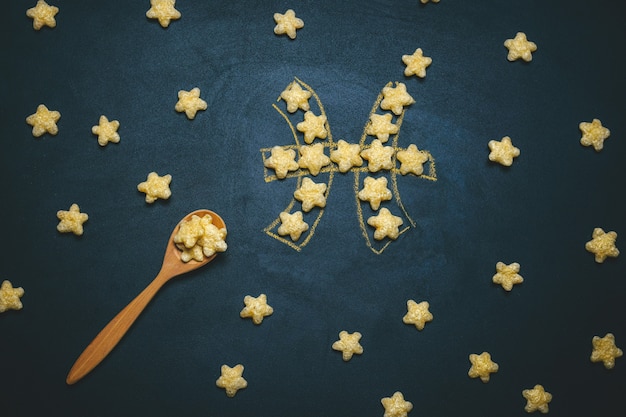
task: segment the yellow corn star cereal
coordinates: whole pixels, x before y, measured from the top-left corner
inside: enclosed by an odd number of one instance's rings
[[[146,12],[146,16],[151,19],[157,19],[160,25],[165,28],[169,26],[171,20],[176,20],[181,17],[181,13],[175,9],[176,0],[150,0],[151,8]]]
[[[401,164],[399,169],[401,174],[405,175],[410,173],[418,176],[423,173],[423,164],[428,161],[428,154],[425,152],[418,149],[416,145],[410,144],[406,150],[401,150],[397,151],[396,156],[398,160]]]
[[[528,41],[525,33],[521,32],[517,32],[515,38],[505,40],[504,45],[509,51],[507,57],[508,61],[513,61],[521,58],[522,59],[527,62],[532,61],[532,52],[537,51],[537,46],[534,42]]]
[[[33,28],[36,30],[40,30],[43,26],[47,26],[51,28],[56,27],[55,15],[59,12],[59,8],[48,4],[43,0],[38,0],[36,6],[27,10],[26,14],[28,17],[33,19]]]
[[[304,115],[304,121],[297,124],[297,130],[304,133],[304,139],[305,143],[310,144],[316,139],[314,138],[326,139],[328,133],[326,127],[327,118],[323,115],[317,116],[311,111],[307,111]]]
[[[216,381],[216,385],[220,388],[225,389],[226,395],[229,397],[234,397],[238,390],[242,389],[247,387],[247,382],[242,376],[244,369],[243,365],[239,364],[231,368],[227,365],[221,365],[221,373],[220,377]]]
[[[299,108],[306,112],[310,110],[310,106],[308,101],[311,96],[311,92],[302,89],[299,83],[294,81],[284,90],[280,93],[280,98],[286,102],[287,108],[288,113],[295,113]]]
[[[392,123],[392,119],[393,115],[390,113],[386,113],[382,115],[372,113],[368,124],[366,128],[366,134],[371,136],[375,136],[383,143],[387,142],[390,134],[394,134],[398,133],[399,129],[398,125]]]
[[[391,170],[394,166],[393,158],[395,151],[393,147],[389,146],[383,146],[381,141],[377,139],[374,139],[369,147],[361,151],[361,158],[368,160],[368,168],[370,172],[377,172],[382,169],[387,170]]]
[[[277,178],[281,179],[285,178],[288,172],[297,170],[299,168],[299,164],[295,160],[296,152],[292,149],[285,149],[280,146],[274,146],[271,150],[271,156],[264,161],[264,167],[274,169]]]
[[[400,115],[405,107],[416,102],[408,93],[405,84],[400,82],[396,82],[396,87],[387,86],[383,88],[382,92],[383,98],[380,104],[380,108],[384,110],[391,110],[396,115]]]
[[[83,223],[87,221],[89,217],[86,213],[81,213],[78,205],[75,203],[70,206],[69,211],[59,210],[57,213],[57,217],[60,221],[57,226],[57,230],[62,233],[67,233],[71,232],[79,236],[83,234]]]
[[[323,183],[316,183],[309,178],[303,178],[301,186],[294,192],[294,198],[302,203],[302,209],[304,212],[308,212],[314,207],[324,208],[326,205],[326,198],[325,193],[327,189],[327,185]]]
[[[332,349],[342,352],[342,358],[344,361],[348,361],[352,358],[355,353],[359,355],[363,353],[363,348],[359,342],[362,336],[360,332],[349,333],[344,330],[339,333],[339,339],[332,344]]]
[[[603,362],[606,369],[612,369],[615,365],[615,359],[619,357],[623,356],[623,351],[615,345],[615,336],[611,333],[607,333],[604,337],[594,336],[592,340],[593,351],[590,358],[592,362]]]
[[[469,377],[474,378],[480,377],[483,383],[487,383],[490,379],[490,374],[497,372],[499,368],[498,364],[492,361],[491,356],[488,352],[484,352],[479,355],[477,354],[470,354],[469,359],[472,364],[468,372]]]
[[[533,389],[526,389],[522,391],[522,395],[528,401],[525,407],[525,411],[529,413],[536,411],[539,411],[544,414],[548,412],[549,408],[548,404],[552,401],[552,395],[544,390],[543,386],[539,384],[536,384]]]
[[[371,208],[375,211],[379,209],[381,202],[391,200],[392,196],[391,192],[387,187],[388,181],[386,177],[375,178],[367,176],[364,180],[364,185],[363,189],[359,191],[357,195],[360,200],[369,202]]]
[[[361,167],[363,160],[360,155],[361,150],[359,144],[351,144],[343,140],[339,140],[337,143],[337,147],[335,150],[331,150],[330,155],[331,161],[337,164],[340,172],[344,173],[348,171],[353,167]]]
[[[587,242],[585,245],[585,249],[595,255],[595,261],[602,264],[607,257],[616,257],[619,255],[619,251],[615,245],[615,242],[617,238],[617,233],[613,231],[607,233],[601,228],[595,228],[592,234],[592,240]]]
[[[200,89],[196,87],[189,91],[181,90],[178,93],[178,100],[174,107],[177,112],[184,112],[189,120],[194,119],[198,111],[207,109],[207,102],[200,98]]]
[[[321,143],[317,143],[312,145],[304,145],[299,148],[300,156],[298,162],[299,167],[302,168],[308,169],[311,175],[315,176],[319,174],[320,170],[325,166],[329,165],[331,161],[329,157],[324,154],[324,145]]]
[[[37,107],[36,113],[35,113],[26,118],[26,122],[33,127],[32,130],[33,137],[40,137],[46,132],[52,135],[56,135],[58,131],[57,123],[61,116],[61,114],[57,111],[50,111],[45,105],[41,104]]]
[[[386,208],[381,208],[378,215],[369,217],[367,221],[368,225],[375,227],[374,235],[374,239],[381,240],[387,237],[395,241],[399,235],[399,226],[403,225],[403,220],[399,217],[394,215]]]
[[[217,252],[222,252],[226,251],[227,247],[225,240],[227,233],[226,227],[218,228],[213,222],[213,218],[209,213],[201,217],[194,214],[190,219],[183,221],[173,239],[178,249],[182,250],[181,259],[184,262],[188,262],[193,259],[199,262],[205,258],[211,257]]]
[[[513,285],[523,283],[523,277],[517,273],[520,271],[520,264],[515,262],[508,265],[502,262],[497,262],[496,267],[496,274],[493,276],[492,281],[493,283],[501,285],[506,291],[512,291]]]
[[[273,15],[276,25],[274,29],[274,33],[278,35],[286,34],[289,38],[294,39],[296,38],[296,30],[304,27],[304,23],[302,19],[296,17],[295,13],[292,9],[288,9],[284,14],[276,13]]]
[[[241,310],[240,315],[241,318],[251,318],[254,324],[258,325],[262,323],[264,317],[271,315],[273,312],[273,308],[267,304],[267,297],[265,294],[261,294],[257,297],[253,297],[247,294],[244,298],[245,307]]]
[[[381,403],[385,410],[384,417],[407,417],[408,413],[413,409],[413,404],[410,402],[405,400],[403,394],[397,390],[392,397],[386,397],[381,399]]]
[[[24,294],[24,291],[22,287],[14,288],[9,280],[4,280],[0,287],[0,313],[4,312],[8,310],[19,310],[23,308],[23,305],[20,299]]]
[[[420,331],[424,329],[426,323],[433,320],[433,316],[429,309],[430,305],[427,301],[423,301],[419,303],[413,300],[407,300],[407,312],[403,318],[403,322],[406,324],[413,324]]]
[[[293,241],[297,241],[300,237],[302,233],[306,232],[309,228],[309,226],[303,219],[303,215],[301,211],[297,211],[292,214],[285,212],[281,212],[279,215],[281,222],[281,226],[277,230],[278,234],[282,236],[289,235]]]
[[[146,194],[145,199],[146,203],[152,203],[159,199],[168,199],[171,195],[170,184],[173,177],[169,174],[160,177],[156,172],[150,172],[147,177],[147,181],[141,182],[137,187],[138,191]]]
[[[592,122],[582,122],[579,124],[579,128],[582,133],[582,138],[581,136],[580,143],[584,146],[593,146],[594,150],[598,152],[602,150],[604,142],[610,135],[610,130],[603,126],[601,121],[598,119],[593,119]]]
[[[412,55],[403,55],[402,60],[406,67],[404,71],[404,75],[407,76],[415,75],[423,79],[426,75],[426,69],[432,62],[432,58],[423,56],[423,52],[421,48],[417,48]]]
[[[107,117],[103,115],[101,115],[99,120],[99,124],[92,127],[92,133],[98,136],[98,144],[101,146],[106,146],[109,142],[116,143],[120,142],[120,136],[117,132],[120,125],[118,120],[109,121]]]
[[[488,146],[490,150],[489,159],[491,161],[499,163],[505,166],[511,166],[513,162],[513,158],[520,156],[520,150],[513,145],[510,137],[506,136],[499,141],[494,140],[488,141]]]

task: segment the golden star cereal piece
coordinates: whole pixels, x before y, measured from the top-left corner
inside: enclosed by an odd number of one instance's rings
[[[505,166],[511,166],[513,162],[513,158],[520,156],[520,150],[513,145],[510,137],[506,136],[499,141],[493,140],[488,142],[489,150],[490,148],[489,160],[495,162],[499,163]]]
[[[66,233],[71,232],[79,236],[83,234],[83,223],[88,220],[88,215],[85,213],[81,213],[79,207],[75,202],[70,206],[69,211],[59,210],[57,213],[57,217],[60,221],[57,226],[57,230],[62,233]]]
[[[325,193],[327,189],[327,185],[323,183],[316,183],[309,178],[303,178],[301,186],[294,192],[294,198],[302,203],[302,209],[304,212],[308,212],[314,207],[324,208],[326,205],[326,198]]]
[[[403,220],[399,217],[394,215],[386,208],[381,208],[378,215],[369,217],[367,221],[368,225],[375,227],[374,238],[377,240],[381,240],[387,237],[394,240],[399,236],[399,226],[403,225]]]
[[[587,242],[584,248],[595,255],[595,261],[602,264],[607,257],[617,257],[619,254],[619,250],[615,247],[615,242],[617,238],[617,233],[613,231],[607,233],[606,234],[602,228],[594,228],[592,235],[592,240]]]
[[[403,55],[402,60],[406,67],[404,71],[404,75],[407,76],[415,75],[423,79],[426,75],[426,69],[432,62],[432,58],[423,56],[423,52],[421,48],[417,48],[412,55]]]
[[[23,308],[23,305],[20,299],[24,294],[24,290],[20,287],[14,288],[9,280],[4,280],[0,287],[0,313],[4,312],[8,310],[19,310]]]
[[[188,119],[194,119],[198,110],[207,110],[207,102],[200,98],[200,89],[196,87],[189,91],[181,90],[178,93],[178,100],[175,106],[175,110],[178,112],[185,112]]]
[[[257,297],[253,297],[247,294],[244,298],[245,307],[241,310],[240,315],[241,318],[252,318],[253,323],[258,325],[262,323],[264,317],[271,315],[273,312],[273,308],[267,304],[267,297],[265,294],[261,294]]]
[[[391,110],[396,115],[400,115],[402,112],[404,107],[415,103],[415,101],[407,92],[405,83],[396,82],[396,87],[385,86],[382,91],[383,99],[380,104],[381,109],[386,110]]]
[[[103,115],[101,115],[99,120],[99,124],[92,127],[92,133],[98,136],[98,142],[100,146],[105,146],[110,142],[114,143],[118,143],[120,140],[120,136],[117,132],[120,125],[118,120],[109,121],[107,117]]]
[[[408,413],[412,410],[413,406],[411,402],[405,400],[403,394],[399,391],[394,393],[392,397],[386,397],[381,399],[381,403],[385,410],[384,417],[407,417]]]
[[[56,135],[58,131],[57,123],[61,116],[61,114],[57,111],[50,111],[45,105],[41,104],[37,108],[36,113],[29,115],[26,119],[27,124],[33,126],[32,133],[34,137],[40,137],[46,132],[52,135]]]
[[[293,113],[300,109],[304,111],[309,111],[310,107],[308,100],[311,96],[311,92],[302,89],[302,87],[298,83],[294,81],[287,88],[281,92],[280,97],[281,99],[285,100],[287,106],[287,110],[289,113]]]
[[[169,186],[171,182],[172,176],[169,174],[163,176],[159,176],[156,172],[150,172],[147,177],[147,181],[139,183],[137,187],[138,191],[142,192],[146,194],[145,201],[148,203],[152,203],[158,199],[168,199],[171,195],[171,191]]]
[[[399,127],[391,122],[393,116],[389,112],[382,115],[374,114],[374,113],[370,115],[370,121],[366,127],[366,134],[368,135],[375,136],[383,143],[387,142],[390,134],[395,134],[399,132]]]
[[[203,230],[203,235],[198,239],[196,247],[202,247],[202,254],[206,257],[212,256],[217,252],[226,252],[227,246],[225,239],[227,235],[227,231],[225,227],[219,228],[212,223],[212,218],[209,214],[202,216],[201,223]],[[186,261],[184,255],[180,258]],[[194,259],[198,260],[197,257]]]
[[[522,395],[527,401],[525,408],[526,412],[530,413],[538,410],[542,413],[547,413],[549,410],[548,404],[552,399],[552,395],[544,390],[543,386],[539,384],[536,384],[533,389],[526,389],[522,391]]]
[[[181,17],[181,13],[175,9],[176,0],[150,0],[151,8],[146,12],[146,16],[151,19],[157,19],[160,25],[165,28],[169,26],[171,20],[176,20]]]
[[[335,150],[331,150],[330,155],[331,161],[337,164],[340,172],[345,173],[353,167],[359,167],[362,165],[363,161],[360,155],[360,146],[357,144],[351,144],[343,140],[339,140],[337,143],[337,147]]]
[[[56,26],[56,21],[54,16],[59,12],[59,8],[48,4],[43,0],[38,0],[36,6],[27,10],[26,14],[28,17],[33,19],[33,28],[36,30],[40,30],[44,25],[53,28]]]
[[[413,324],[420,331],[424,329],[426,322],[429,322],[433,320],[433,316],[429,309],[430,305],[427,301],[423,301],[419,303],[413,300],[407,300],[407,313],[403,318],[403,322],[406,324]]]
[[[285,212],[281,212],[279,215],[281,221],[281,225],[278,229],[278,234],[282,236],[289,235],[293,241],[297,241],[300,238],[301,234],[309,229],[309,225],[303,221],[303,215],[301,211],[297,211],[292,214]]]
[[[288,9],[284,14],[276,13],[273,15],[276,25],[274,29],[274,33],[278,35],[286,34],[289,38],[294,39],[296,38],[296,30],[304,27],[304,23],[302,19],[296,17],[295,13],[292,9]]]
[[[507,57],[508,61],[513,61],[520,58],[527,62],[532,61],[532,52],[537,51],[537,46],[534,42],[528,41],[525,33],[521,32],[517,32],[515,38],[505,40],[504,45],[509,51]]]
[[[411,143],[406,150],[400,150],[396,153],[397,159],[401,162],[400,173],[404,175],[411,173],[418,176],[423,173],[423,165],[428,159],[428,155],[426,152],[418,150],[417,146]]]
[[[312,145],[304,145],[299,148],[300,155],[298,163],[300,168],[304,168],[308,169],[311,175],[315,176],[320,173],[321,168],[330,164],[330,158],[324,154],[324,146],[320,142]]]
[[[276,176],[280,179],[285,178],[288,172],[297,170],[299,168],[299,164],[295,160],[296,152],[292,149],[284,149],[280,146],[274,146],[271,150],[271,156],[264,161],[264,166],[275,170]]]
[[[523,277],[517,273],[520,271],[520,264],[515,262],[508,265],[502,262],[497,262],[496,267],[497,272],[492,279],[493,283],[501,285],[506,291],[512,291],[513,285],[523,283]]]
[[[391,200],[392,196],[391,192],[387,187],[388,181],[386,177],[375,178],[367,176],[364,180],[364,185],[363,189],[359,191],[357,195],[360,200],[369,202],[372,210],[378,210],[381,202]]]
[[[315,140],[315,138],[325,139],[328,133],[326,127],[327,118],[323,115],[317,116],[311,111],[307,111],[304,115],[304,121],[297,124],[297,130],[304,133],[304,139],[305,143],[310,144]]]
[[[594,336],[592,340],[593,351],[590,358],[592,362],[603,362],[606,369],[612,369],[615,365],[615,359],[619,357],[623,356],[623,351],[615,345],[615,336],[611,333],[607,333],[604,337]]]
[[[333,343],[332,348],[337,351],[342,351],[342,357],[344,361],[349,361],[355,353],[359,355],[363,353],[363,348],[359,342],[362,336],[360,332],[349,333],[344,330],[339,333],[339,339]]]
[[[234,367],[230,367],[226,365],[221,365],[221,375],[216,381],[216,385],[220,388],[225,389],[226,395],[229,397],[234,397],[238,390],[242,389],[247,387],[247,382],[242,376],[244,369],[243,365],[238,364]]]
[[[610,130],[603,126],[599,119],[593,119],[592,122],[582,122],[579,124],[579,128],[583,134],[579,142],[584,146],[592,146],[598,152],[603,149],[603,145],[604,141],[610,136]]]
[[[480,377],[483,383],[487,383],[490,379],[490,374],[497,372],[499,368],[498,364],[492,361],[491,356],[488,352],[484,352],[479,355],[477,354],[470,354],[469,359],[472,365],[468,372],[469,377],[474,378]]]
[[[392,158],[395,152],[393,147],[389,146],[383,146],[381,141],[377,139],[374,139],[369,147],[361,151],[361,157],[368,160],[368,168],[370,172],[377,172],[382,169],[391,170],[394,166],[394,162]]]

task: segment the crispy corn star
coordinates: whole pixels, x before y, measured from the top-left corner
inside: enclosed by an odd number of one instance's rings
[[[38,0],[38,1],[35,7],[27,9],[26,14],[28,17],[33,19],[33,28],[36,30],[40,30],[43,26],[47,26],[53,29],[56,25],[55,15],[59,12],[59,8],[48,4],[43,0]]]
[[[337,164],[340,172],[344,173],[348,171],[353,167],[359,167],[362,165],[363,161],[360,155],[361,150],[359,144],[351,144],[343,140],[339,140],[337,143],[337,147],[335,150],[331,150],[330,155],[331,161]]]
[[[304,139],[305,143],[310,144],[316,139],[314,138],[326,139],[328,133],[326,127],[327,118],[323,115],[317,116],[311,111],[306,111],[304,115],[304,121],[297,124],[297,130],[304,133]]]
[[[491,161],[499,163],[505,166],[511,166],[513,162],[513,158],[520,156],[520,150],[513,145],[510,137],[506,136],[499,141],[494,140],[488,141],[488,146],[490,150],[489,159]]]
[[[405,83],[396,82],[396,87],[385,86],[382,91],[383,98],[380,104],[380,108],[384,110],[391,110],[396,115],[400,115],[405,107],[416,102],[407,92]]]
[[[403,225],[403,220],[399,217],[394,215],[386,208],[381,208],[378,215],[369,217],[367,221],[368,225],[375,227],[374,239],[381,240],[387,237],[394,240],[399,236],[399,226]]]
[[[602,150],[604,142],[610,135],[610,130],[603,126],[599,119],[593,119],[592,122],[582,122],[579,124],[579,128],[582,133],[582,138],[581,136],[580,143],[584,146],[592,146],[598,152]]]
[[[304,212],[308,212],[314,207],[324,208],[326,205],[326,198],[325,193],[327,189],[327,185],[324,183],[316,183],[306,176],[302,181],[301,185],[294,193],[294,198],[302,203],[302,209]]]
[[[78,205],[75,203],[70,206],[69,211],[59,210],[57,213],[57,217],[60,221],[57,226],[57,230],[62,233],[66,233],[71,232],[79,236],[83,234],[83,223],[88,220],[88,215],[85,213],[81,213]]]
[[[520,264],[515,262],[508,265],[502,262],[497,262],[496,267],[496,274],[493,276],[492,281],[493,283],[501,285],[506,291],[512,291],[513,285],[523,283],[523,277],[517,273],[520,271]]]
[[[297,211],[292,214],[285,212],[281,212],[279,216],[281,221],[281,226],[277,229],[278,234],[282,236],[289,235],[293,241],[297,241],[300,237],[302,233],[307,231],[309,229],[309,225],[303,220],[303,215],[301,211]]]
[[[150,0],[151,8],[146,12],[146,16],[151,19],[157,19],[160,25],[165,28],[169,26],[171,20],[176,20],[181,17],[181,13],[175,9],[176,0]]]
[[[20,299],[24,294],[24,290],[20,287],[14,288],[9,280],[4,280],[0,287],[0,313],[4,312],[8,310],[19,310],[23,308],[23,305]]]
[[[412,55],[403,55],[402,60],[406,67],[404,71],[404,75],[407,76],[415,75],[423,79],[426,75],[426,69],[432,62],[432,58],[423,56],[423,52],[421,48],[417,48]]]
[[[428,161],[428,154],[425,152],[418,149],[416,145],[410,144],[406,150],[399,150],[396,154],[397,159],[401,162],[400,169],[400,174],[405,175],[411,173],[417,176],[421,175],[423,172],[423,164]]]
[[[200,98],[200,89],[196,87],[189,91],[181,90],[178,93],[178,100],[175,106],[175,110],[178,112],[184,112],[189,120],[194,119],[196,115],[197,111],[203,110],[207,110],[207,102]]]
[[[137,186],[137,190],[146,194],[145,199],[146,203],[152,203],[158,199],[168,199],[171,195],[170,185],[172,177],[170,174],[160,176],[155,172],[150,172],[147,177],[147,181],[142,182]]]
[[[590,358],[592,362],[603,362],[606,369],[612,369],[615,365],[615,359],[619,357],[623,356],[623,351],[615,345],[615,336],[611,333],[607,333],[604,337],[594,336],[592,340],[593,351]]]
[[[387,113],[380,115],[372,113],[370,117],[370,121],[366,127],[366,134],[368,135],[375,136],[383,143],[387,142],[390,134],[394,134],[398,133],[399,129],[398,125],[391,122],[392,118],[393,117],[391,113]]]
[[[533,389],[526,389],[522,391],[522,395],[528,401],[525,407],[525,411],[529,413],[537,410],[544,414],[549,411],[548,403],[550,403],[552,399],[552,395],[544,390],[543,386],[539,384],[536,384]]]
[[[333,343],[332,348],[337,351],[342,351],[342,358],[344,361],[348,361],[352,358],[354,354],[359,354],[359,355],[363,353],[363,348],[359,342],[362,336],[360,332],[349,333],[344,330],[339,333],[339,339]]]
[[[280,146],[274,146],[271,150],[271,156],[264,161],[264,166],[275,170],[276,177],[280,179],[285,178],[288,172],[297,170],[299,168],[299,164],[295,160],[296,152],[292,149],[285,149]]]
[[[408,413],[412,410],[413,406],[411,402],[405,400],[403,394],[399,391],[394,393],[392,397],[386,397],[381,399],[381,403],[385,410],[384,417],[407,417]]]
[[[488,352],[484,352],[479,355],[477,354],[470,354],[469,359],[472,364],[468,372],[469,377],[474,378],[480,377],[483,383],[487,383],[490,379],[490,374],[497,372],[499,368],[498,364],[492,361],[491,356]]]
[[[117,132],[120,125],[119,121],[115,120],[109,121],[107,117],[103,115],[101,115],[99,120],[99,124],[92,127],[92,133],[98,136],[98,144],[101,146],[106,146],[109,142],[116,143],[120,142],[120,136]]]
[[[403,318],[403,322],[406,324],[413,324],[420,331],[424,329],[426,323],[433,320],[433,316],[429,309],[430,305],[427,301],[423,301],[419,303],[413,300],[407,300],[407,312]]]
[[[381,202],[391,200],[392,196],[391,192],[387,187],[388,181],[386,177],[375,178],[367,176],[364,180],[364,185],[363,189],[359,191],[357,195],[360,200],[369,202],[371,208],[375,211],[379,209]]]
[[[238,390],[242,389],[247,387],[247,382],[242,376],[244,369],[243,365],[239,364],[231,368],[227,365],[221,365],[221,375],[216,381],[216,385],[220,388],[225,389],[226,395],[229,397],[234,397]]]
[[[286,89],[281,92],[280,97],[282,99],[286,102],[288,112],[293,113],[300,109],[304,111],[309,111],[310,107],[308,100],[311,96],[311,92],[302,89],[302,87],[297,82],[293,81]]]
[[[302,168],[308,169],[311,175],[315,176],[319,174],[321,168],[330,164],[330,158],[324,154],[324,147],[322,143],[317,143],[312,145],[304,145],[299,148],[300,156],[298,162],[299,167]]]
[[[527,62],[532,61],[532,52],[537,51],[537,46],[534,42],[528,41],[525,33],[521,32],[517,32],[516,36],[512,39],[508,39],[504,41],[504,45],[509,51],[507,57],[508,61],[513,61],[521,58],[522,59]]]
[[[27,124],[32,125],[32,133],[34,137],[39,137],[46,133],[46,132],[52,135],[56,135],[58,131],[57,123],[61,116],[61,114],[57,111],[50,111],[45,105],[41,104],[36,108],[36,113],[29,115],[26,119]]]
[[[387,170],[391,170],[394,166],[393,156],[395,151],[393,147],[389,146],[383,146],[381,141],[377,139],[374,139],[369,147],[361,151],[361,157],[368,161],[368,168],[370,172],[377,172],[382,169]]]
[[[592,235],[592,240],[588,241],[585,246],[585,249],[595,255],[595,261],[602,264],[607,257],[617,257],[619,254],[619,250],[615,247],[615,242],[617,238],[617,233],[613,231],[607,233],[606,234],[602,228],[594,228]]]
[[[264,317],[271,315],[273,312],[273,308],[267,304],[267,298],[266,294],[261,294],[257,297],[253,297],[247,294],[244,298],[245,307],[241,310],[240,315],[241,318],[251,318],[254,324],[258,325],[262,323]]]
[[[296,17],[295,13],[292,9],[288,9],[284,14],[276,13],[273,15],[276,25],[274,31],[275,34],[280,35],[286,34],[289,38],[294,39],[296,38],[296,30],[304,27],[304,23],[302,19]]]

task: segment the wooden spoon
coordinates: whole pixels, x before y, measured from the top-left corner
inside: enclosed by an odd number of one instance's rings
[[[204,259],[200,262],[193,259],[186,263],[181,260],[181,252],[174,243],[174,237],[183,221],[190,219],[194,215],[202,217],[208,213],[212,218],[212,222],[218,229],[225,228],[225,224],[222,218],[214,212],[202,209],[190,213],[182,219],[174,229],[168,241],[161,270],[150,284],[108,323],[88,346],[78,358],[72,367],[66,379],[67,384],[74,384],[86,375],[106,357],[117,344],[160,288],[170,279],[203,266],[215,258],[216,254]]]

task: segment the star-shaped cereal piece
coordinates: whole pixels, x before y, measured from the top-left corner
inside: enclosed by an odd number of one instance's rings
[[[360,332],[349,333],[344,330],[339,333],[340,339],[334,342],[331,349],[338,351],[342,351],[342,359],[345,361],[349,361],[355,353],[359,355],[363,353],[363,348],[359,342],[362,336]]]
[[[387,187],[388,181],[386,177],[375,178],[367,176],[364,180],[364,185],[363,189],[359,191],[357,195],[360,200],[365,201],[369,201],[371,209],[377,211],[381,202],[391,200],[392,196],[391,192]]]
[[[408,77],[408,76],[415,75],[423,79],[426,75],[426,69],[432,62],[432,58],[423,56],[423,52],[421,48],[417,48],[412,55],[403,55],[402,60],[406,67],[404,71],[404,75]]]
[[[0,287],[0,313],[4,312],[8,310],[19,310],[23,308],[23,305],[20,299],[24,294],[24,290],[20,287],[14,288],[9,280],[4,280]]]
[[[41,104],[36,108],[36,113],[29,115],[26,119],[27,124],[32,125],[32,135],[35,137],[40,137],[46,132],[52,135],[56,135],[58,131],[57,123],[61,116],[61,114],[57,111],[50,111],[45,105]]]
[[[160,25],[164,28],[168,27],[171,21],[172,20],[176,20],[181,17],[181,13],[175,9],[176,0],[150,0],[151,8],[146,12],[146,16],[151,19],[157,19]]]
[[[241,318],[252,318],[253,323],[258,325],[262,323],[264,317],[271,315],[273,312],[273,308],[267,304],[267,298],[266,294],[261,294],[257,297],[253,297],[247,294],[244,298],[245,307],[241,310],[240,315]]]
[[[289,38],[294,39],[296,38],[296,30],[304,27],[304,23],[302,19],[296,17],[295,13],[292,9],[288,9],[284,14],[276,13],[273,15],[276,25],[274,31],[275,34],[280,35],[286,34]]]
[[[403,225],[403,220],[399,217],[392,214],[388,209],[383,207],[380,211],[378,215],[369,217],[367,221],[368,225],[375,227],[374,235],[374,239],[381,240],[387,237],[394,240],[399,236],[399,226]]]
[[[226,395],[229,397],[234,397],[238,390],[242,389],[247,387],[247,382],[242,376],[244,369],[243,365],[239,364],[231,368],[227,365],[221,365],[221,373],[220,377],[216,381],[216,385],[220,388],[225,389]]]
[[[119,121],[115,120],[109,121],[107,117],[103,115],[101,115],[99,120],[99,124],[92,127],[92,133],[98,136],[98,142],[100,146],[105,146],[110,142],[114,143],[118,143],[120,140],[120,136],[117,132],[120,125]]]
[[[428,155],[426,152],[418,150],[417,146],[411,143],[406,150],[399,150],[396,154],[397,158],[400,162],[400,173],[404,175],[411,173],[418,176],[423,173],[423,165],[428,159]]]
[[[584,146],[592,146],[598,152],[603,149],[603,145],[604,141],[610,136],[610,130],[603,126],[599,119],[593,119],[592,122],[582,122],[579,124],[579,128],[582,133],[582,138],[581,136],[580,143]]]
[[[374,139],[369,147],[361,151],[361,157],[368,161],[368,168],[370,172],[377,172],[382,169],[391,170],[394,166],[394,162],[392,158],[395,152],[393,147],[389,146],[383,146],[381,141],[377,139]]]
[[[512,39],[508,39],[504,41],[504,46],[509,50],[507,57],[508,61],[513,61],[520,58],[527,62],[532,61],[532,52],[537,51],[537,46],[534,42],[528,41],[525,33],[521,32],[517,32],[516,36]]]
[[[197,86],[189,91],[181,90],[178,93],[178,100],[174,107],[177,112],[185,112],[188,119],[194,119],[196,115],[197,111],[203,110],[207,110],[207,102],[200,98],[200,90]]]
[[[26,14],[28,17],[33,19],[33,28],[36,30],[40,30],[44,25],[49,27],[53,29],[56,25],[55,15],[59,12],[59,8],[48,4],[43,0],[38,0],[36,6],[27,10]]]
[[[594,228],[592,235],[592,239],[585,244],[585,249],[595,255],[595,261],[602,264],[607,257],[616,257],[619,255],[619,251],[615,245],[615,242],[617,238],[617,233],[613,231],[607,233],[606,234],[602,228]]]
[[[317,116],[311,111],[306,111],[304,115],[304,121],[297,124],[297,130],[304,133],[304,139],[305,143],[310,144],[315,140],[315,138],[325,139],[328,133],[326,127],[327,118],[323,115]]]
[[[496,267],[496,274],[493,276],[492,281],[493,283],[501,285],[506,291],[512,291],[513,285],[523,283],[523,277],[517,273],[520,271],[520,264],[515,262],[508,265],[502,262],[497,262]]]
[[[287,110],[289,113],[293,113],[300,109],[304,111],[309,111],[310,107],[308,100],[311,96],[311,91],[303,90],[299,83],[293,81],[287,88],[281,92],[280,97],[281,99],[285,100],[287,106]]]
[[[477,354],[470,354],[469,359],[472,364],[468,372],[469,377],[474,378],[480,377],[483,383],[487,383],[490,379],[490,374],[497,372],[499,368],[498,364],[492,361],[491,356],[488,352],[484,352],[479,355]]]
[[[281,225],[278,229],[278,234],[282,236],[289,235],[293,241],[297,241],[300,237],[302,233],[307,231],[309,229],[309,225],[303,220],[303,215],[301,211],[297,211],[292,214],[285,212],[281,212],[279,215],[281,221]]]
[[[83,234],[83,223],[88,220],[88,215],[85,213],[81,213],[79,207],[75,202],[70,206],[69,211],[61,210],[57,211],[57,217],[60,221],[57,226],[57,230],[62,233],[66,233],[71,232],[79,236]]]
[[[386,110],[391,110],[396,115],[400,115],[405,107],[416,102],[408,93],[406,89],[406,85],[403,83],[396,82],[396,87],[385,86],[382,91],[383,98],[380,104],[381,109]]]
[[[552,399],[552,395],[544,390],[543,386],[539,384],[536,384],[533,389],[526,389],[522,391],[522,395],[528,401],[524,409],[527,413],[533,412],[537,410],[544,414],[548,412],[549,408],[548,403],[550,403]]]
[[[412,410],[413,406],[411,402],[405,400],[403,394],[399,391],[394,393],[392,397],[386,397],[381,399],[381,403],[385,410],[384,417],[407,417],[408,413]]]
[[[317,143],[312,145],[304,145],[299,148],[300,156],[298,162],[300,168],[305,168],[309,170],[310,174],[315,176],[320,173],[321,168],[330,164],[330,158],[324,154],[324,147],[322,143]]]
[[[407,312],[402,319],[405,324],[413,324],[420,331],[424,329],[426,322],[429,322],[433,320],[433,316],[429,309],[430,305],[427,301],[423,301],[419,303],[413,300],[407,300]]]
[[[361,150],[359,144],[351,144],[343,140],[339,140],[337,143],[337,147],[335,150],[331,150],[330,155],[331,161],[337,164],[340,172],[345,173],[353,167],[359,167],[362,165],[363,161],[360,155]]]
[[[301,185],[294,193],[294,198],[302,203],[302,209],[304,212],[308,212],[314,207],[324,208],[326,205],[326,198],[325,193],[327,189],[327,185],[324,183],[316,183],[306,176],[302,181]]]
[[[285,149],[280,146],[274,146],[271,150],[271,156],[264,161],[264,166],[275,170],[276,177],[280,179],[285,178],[288,172],[297,170],[299,168],[299,164],[295,160],[296,152],[292,149]]]
[[[146,194],[145,201],[148,203],[152,203],[158,199],[168,199],[171,195],[170,184],[173,177],[169,174],[160,177],[156,172],[150,172],[147,177],[147,181],[142,182],[137,186],[137,190]]]
[[[368,135],[375,136],[383,143],[387,142],[390,134],[395,134],[399,132],[399,127],[391,121],[393,117],[391,113],[386,113],[382,115],[372,113],[370,116],[370,120],[366,128],[366,134]]]
[[[489,159],[491,161],[499,163],[504,166],[511,166],[513,162],[513,158],[520,156],[520,150],[513,145],[510,137],[506,136],[499,141],[494,140],[488,141],[488,146],[490,150]]]
[[[604,337],[594,336],[592,340],[593,351],[590,358],[592,362],[603,362],[606,369],[612,369],[615,365],[615,359],[619,357],[623,356],[623,351],[615,345],[615,336],[611,333],[607,333]]]

